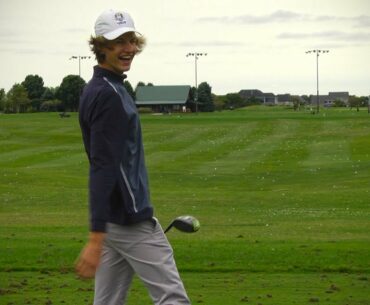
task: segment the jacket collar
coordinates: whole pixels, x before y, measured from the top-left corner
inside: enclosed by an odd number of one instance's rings
[[[112,80],[115,80],[122,83],[127,76],[125,74],[119,75],[111,71],[97,65],[95,66],[94,67],[94,76],[97,77],[106,77]]]

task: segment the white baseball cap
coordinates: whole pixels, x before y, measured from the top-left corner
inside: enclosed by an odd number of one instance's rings
[[[97,19],[95,23],[95,32],[96,36],[102,36],[109,40],[113,40],[125,33],[130,32],[135,32],[141,34],[136,31],[133,19],[131,17],[127,12],[117,11],[110,9],[103,12]]]

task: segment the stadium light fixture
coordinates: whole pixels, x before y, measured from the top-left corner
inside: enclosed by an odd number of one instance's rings
[[[316,112],[319,113],[319,78],[319,54],[322,53],[329,53],[329,50],[324,50],[316,49],[314,50],[310,50],[306,51],[306,54],[315,53],[316,53],[316,67],[317,91],[317,108]]]
[[[92,58],[90,57],[92,56],[85,56],[75,55],[73,56],[72,56],[68,59],[70,60],[74,59],[78,59],[79,65],[79,77],[81,77],[81,60],[88,59]]]
[[[195,60],[195,94],[195,107],[196,109],[195,111],[197,114],[198,110],[198,93],[197,76],[197,63],[199,56],[207,56],[207,53],[201,53],[196,52],[192,53],[188,53],[186,56],[186,57],[190,57],[193,56]]]

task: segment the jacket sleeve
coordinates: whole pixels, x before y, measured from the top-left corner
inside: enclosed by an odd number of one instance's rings
[[[112,90],[100,96],[97,104],[90,116],[90,162],[89,185],[89,196],[91,224],[90,230],[97,232],[106,232],[106,224],[109,218],[110,208],[110,198],[117,182],[121,157],[123,149],[122,140],[122,136],[124,128],[124,112],[121,100],[117,93]]]

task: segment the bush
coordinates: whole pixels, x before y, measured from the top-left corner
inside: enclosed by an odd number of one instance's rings
[[[249,98],[248,98],[246,102],[246,106],[258,105],[262,105],[263,102],[259,99],[253,96]]]
[[[50,112],[54,112],[59,111],[62,103],[60,100],[54,99],[56,100],[51,100],[43,102],[41,105],[40,109],[41,111]]]
[[[153,112],[151,107],[139,107],[138,110],[139,113],[143,114],[147,113],[151,113]]]
[[[5,98],[4,100],[0,100],[0,112],[3,112],[5,108]]]
[[[335,107],[346,107],[346,103],[344,101],[340,100],[334,100],[332,106]]]
[[[245,100],[237,93],[227,93],[225,97],[225,101],[224,108],[232,110],[232,109],[241,108],[247,105]]]
[[[225,101],[224,101],[221,99],[216,99],[215,98],[214,103],[215,110],[220,111],[226,108],[225,105]]]

